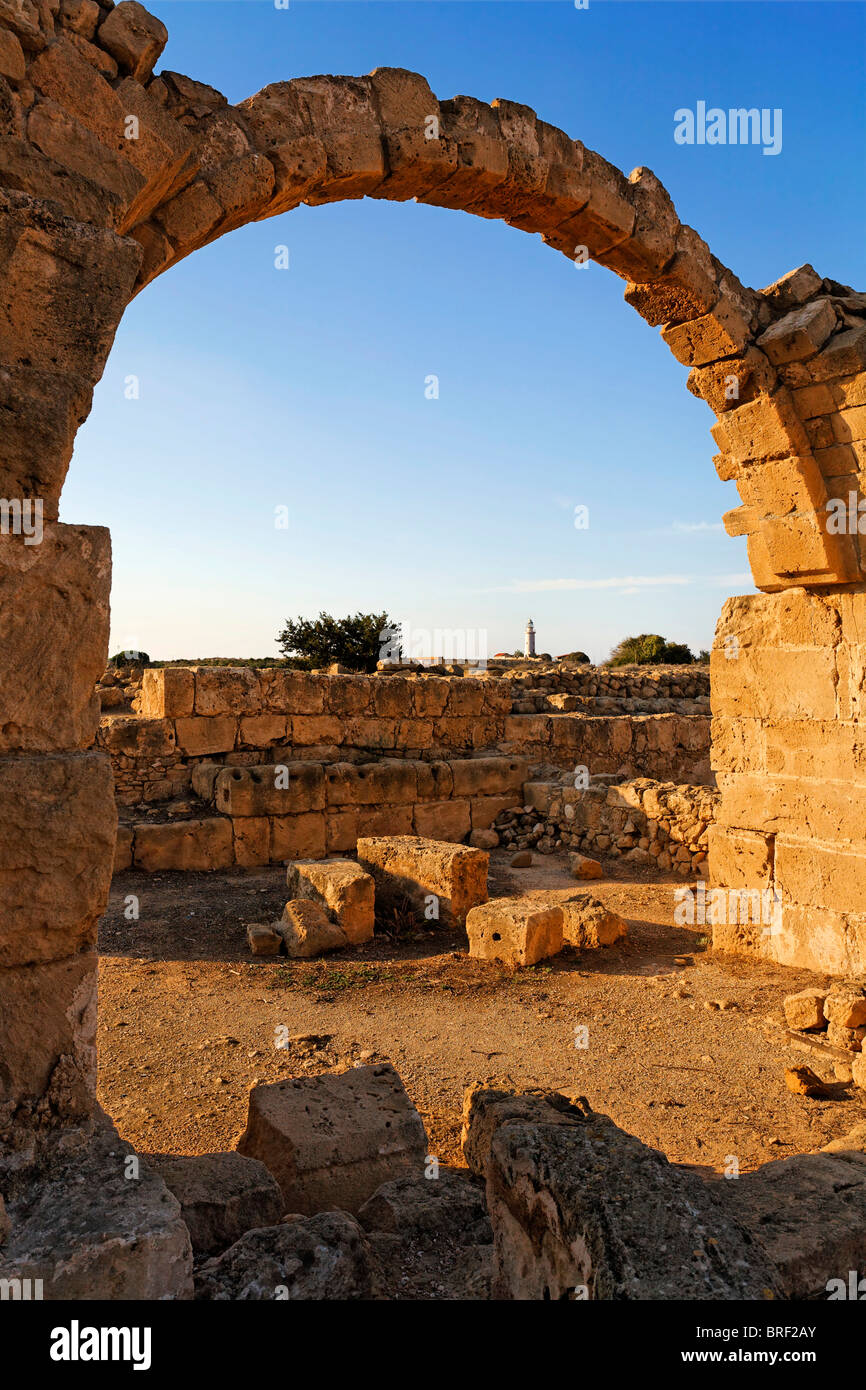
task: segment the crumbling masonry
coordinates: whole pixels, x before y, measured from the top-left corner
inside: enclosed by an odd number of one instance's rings
[[[36,1121],[39,1131],[87,1120],[94,1108],[97,921],[105,904],[116,838],[109,754],[93,748],[99,714],[93,687],[106,662],[110,568],[108,531],[58,523],[58,503],[77,428],[85,418],[125,306],[159,274],[229,230],[298,207],[363,196],[424,202],[506,221],[571,259],[586,253],[627,281],[625,297],[690,371],[687,385],[713,409],[719,476],[735,481],[743,503],[725,517],[730,534],[745,534],[758,596],[731,599],[724,606],[713,655],[713,758],[722,794],[710,849],[711,876],[722,885],[777,889],[784,900],[779,934],[719,936],[716,944],[830,971],[862,971],[866,965],[866,845],[863,687],[866,669],[866,573],[856,518],[866,457],[866,298],[804,266],[761,292],[745,288],[678,217],[666,191],[645,167],[626,175],[513,100],[437,99],[421,76],[387,68],[361,78],[320,76],[274,84],[236,107],[208,86],[175,73],[152,74],[167,38],[164,26],[131,0],[0,0],[0,495],[8,500],[42,499],[46,533],[38,546],[13,533],[0,536],[0,1034],[0,1134],[11,1144]],[[835,500],[852,498],[841,527]]]

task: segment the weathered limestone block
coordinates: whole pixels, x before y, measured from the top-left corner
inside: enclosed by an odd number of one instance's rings
[[[442,841],[461,842],[469,835],[471,828],[470,804],[468,800],[452,799],[446,801],[417,803],[414,808],[413,829],[418,836],[434,840]]]
[[[268,748],[277,743],[285,742],[288,730],[288,719],[283,715],[262,714],[264,715],[242,716],[239,721],[238,747]]]
[[[157,824],[140,823],[135,826],[134,839],[134,865],[149,872],[174,869],[183,870],[212,870],[230,867],[234,861],[232,822],[228,818],[221,816]]]
[[[49,1301],[127,1301],[192,1298],[192,1250],[178,1202],[144,1160],[137,1178],[128,1177],[128,1162],[135,1152],[104,1119],[84,1144],[59,1143],[41,1170],[38,1183],[31,1183],[10,1203],[11,1231],[9,1242],[0,1250],[0,1279],[42,1279],[44,1298]]]
[[[320,859],[325,857],[325,815],[321,812],[309,812],[295,815],[269,816],[270,830],[270,863],[277,863],[298,859]]]
[[[784,998],[783,1005],[786,1021],[790,1028],[799,1031],[821,1031],[827,1026],[824,1014],[824,1006],[828,991],[815,988],[809,988]]]
[[[450,761],[453,778],[453,796],[461,797],[492,796],[515,792],[519,796],[529,774],[529,766],[525,760],[496,757],[482,757]]]
[[[8,368],[27,366],[80,375],[91,384],[100,375],[121,314],[129,297],[141,257],[141,247],[135,242],[58,215],[56,207],[22,193],[0,190],[0,278],[4,298],[0,311],[0,358]]]
[[[104,753],[90,753],[0,758],[0,966],[17,966],[63,958],[94,944],[97,923],[107,901],[117,822],[110,765]]]
[[[321,714],[324,710],[324,702],[327,683],[324,678],[305,672],[271,668],[260,672],[263,709],[269,712],[285,714]]]
[[[249,867],[266,866],[270,861],[270,824],[267,816],[245,817],[232,820],[233,845],[234,863],[240,866]]]
[[[217,753],[233,751],[237,737],[238,719],[233,714],[209,717],[194,716],[177,719],[175,724],[178,749],[184,754],[194,757]]]
[[[279,1223],[283,1210],[282,1194],[275,1179],[263,1163],[235,1152],[222,1152],[193,1156],[181,1156],[165,1154],[146,1154],[147,1168],[158,1174],[179,1204],[181,1216],[189,1231],[194,1255],[197,1259],[215,1255],[231,1245],[249,1230]]]
[[[0,750],[82,748],[93,742],[99,717],[99,703],[94,687],[106,661],[108,633],[108,600],[111,562],[109,533],[106,529],[49,524],[35,537],[39,543],[29,544],[27,535],[0,535],[0,685],[3,691],[3,711],[0,723]]]
[[[133,832],[131,826],[119,824],[117,830],[113,863],[112,868],[112,876],[132,867],[133,859]]]
[[[347,731],[342,722],[335,717],[327,715],[318,716],[298,714],[293,714],[290,721],[292,742],[299,747],[310,748],[320,745],[339,745],[347,740]]]
[[[577,1105],[565,1116],[539,1096],[531,1121],[507,1120],[493,1130],[486,1187],[497,1261],[496,1295],[508,1299],[677,1300],[731,1300],[771,1298],[779,1283],[769,1258],[727,1206],[728,1189],[739,1184],[708,1183],[694,1173],[675,1168],[662,1154],[620,1130],[606,1116],[582,1113]]]
[[[219,810],[233,817],[254,816],[286,816],[325,809],[325,778],[322,764],[311,762],[293,762],[244,767],[225,768],[218,773],[215,782],[215,804]]]
[[[100,722],[97,741],[114,757],[119,755],[134,759],[143,759],[149,761],[165,758],[175,754],[177,750],[174,723],[170,720],[162,720],[134,717],[107,715]]]
[[[281,954],[283,939],[279,931],[270,924],[247,924],[247,938],[252,954],[258,956],[273,956]]]
[[[195,695],[195,672],[188,667],[145,668],[142,678],[140,714],[147,719],[166,719],[187,718],[193,714]]]
[[[579,880],[594,880],[604,877],[604,871],[600,862],[578,852],[569,853],[569,868],[571,876]]]
[[[560,905],[562,913],[562,935],[563,943],[579,948],[595,948],[611,945],[628,933],[628,925],[625,919],[588,894],[579,894],[562,901]]]
[[[384,759],[379,762],[358,764],[338,763],[326,768],[325,775],[328,808],[352,805],[411,804],[415,802],[418,792],[416,763],[398,759]]]
[[[142,82],[151,76],[154,67],[168,40],[168,33],[164,25],[135,0],[122,0],[119,4],[111,10],[100,26],[98,32],[99,43],[115,57],[119,64],[135,78]]]
[[[793,310],[780,320],[775,321],[757,340],[757,344],[774,364],[781,364],[809,357],[819,351],[836,327],[836,315],[829,298],[819,298]]]
[[[342,949],[349,944],[349,939],[341,926],[330,918],[324,906],[320,903],[307,898],[287,901],[277,927],[285,943],[287,954],[293,958],[312,958],[330,951]]]
[[[259,682],[255,672],[245,667],[196,667],[195,672],[195,696],[194,713],[199,716],[209,716],[231,714],[254,714],[259,712],[261,705]]]
[[[356,812],[357,837],[405,836],[414,834],[414,808],[410,805],[403,806],[359,807]]]
[[[0,969],[0,1037],[3,1043],[0,1100],[0,1145],[12,1140],[15,1128],[36,1114],[41,1122],[68,1124],[90,1118],[95,1103],[97,958],[94,951],[85,951],[65,959]]]
[[[563,942],[563,914],[561,906],[528,899],[496,899],[472,908],[466,918],[466,929],[469,940],[469,954],[472,958],[496,961],[512,967],[524,967],[557,954],[561,950]]]
[[[287,866],[287,885],[292,899],[309,898],[325,906],[332,920],[340,926],[351,944],[361,944],[371,939],[374,933],[375,909],[374,879],[352,860],[331,860],[327,861],[298,861]]]
[[[521,791],[513,793],[507,793],[500,796],[480,797],[473,798],[470,804],[471,810],[471,819],[473,831],[482,831],[489,830],[502,812],[525,805]]]
[[[863,1232],[866,1221],[866,1155],[849,1151],[799,1155],[767,1164],[724,1185],[731,1215],[754,1235],[775,1270],[782,1297],[788,1300],[826,1299],[831,1291],[829,1280],[841,1280],[847,1285],[849,1269],[863,1270]]]
[[[347,1072],[257,1086],[250,1092],[248,1122],[237,1151],[262,1160],[280,1183],[286,1211],[310,1214],[334,1206],[354,1214],[382,1183],[406,1175],[422,1173],[428,1145],[422,1119],[410,1100],[395,1069],[389,1064],[353,1068]]]
[[[285,1299],[291,1301],[344,1301],[370,1298],[372,1290],[371,1259],[363,1230],[344,1211],[326,1211],[308,1218],[297,1216],[278,1225],[266,1226],[245,1232],[226,1252],[202,1265],[195,1276],[196,1298],[209,1301],[237,1301]]]
[[[837,985],[832,987],[826,997],[824,1007],[824,1016],[828,1022],[844,1029],[857,1029],[866,1025],[866,991],[860,986]]]
[[[768,889],[772,884],[772,836],[748,830],[736,830],[715,822],[708,829],[709,858],[711,883],[715,887]]]
[[[72,453],[75,432],[89,410],[93,386],[84,377],[23,366],[15,369],[0,366],[0,409],[4,427],[0,435],[0,496],[7,498],[38,498],[43,501],[43,522],[57,519],[59,494]]]
[[[439,920],[446,925],[462,925],[470,908],[487,901],[488,853],[464,846],[448,844],[418,837],[397,836],[393,837],[363,837],[358,840],[357,855],[360,866],[375,879],[377,904],[386,907],[406,897],[419,912],[423,912],[425,901],[431,895],[438,900]]]
[[[368,1232],[382,1231],[404,1237],[441,1239],[442,1235],[458,1239],[465,1244],[487,1243],[492,1239],[482,1185],[462,1171],[442,1167],[434,1179],[425,1176],[399,1178],[382,1185],[365,1203],[358,1213],[359,1222]]]

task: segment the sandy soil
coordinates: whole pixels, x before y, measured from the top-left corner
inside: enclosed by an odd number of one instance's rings
[[[232,1148],[244,1126],[248,1091],[252,1084],[385,1058],[393,1061],[427,1125],[430,1149],[442,1162],[459,1163],[460,1112],[464,1086],[484,1079],[520,1088],[542,1086],[587,1096],[592,1106],[673,1159],[721,1171],[733,1153],[744,1170],[795,1152],[814,1150],[866,1117],[863,1092],[833,1080],[832,1065],[788,1043],[780,1004],[785,994],[821,980],[809,974],[711,954],[702,932],[673,925],[674,890],[683,880],[636,875],[611,862],[609,878],[591,885],[574,885],[563,856],[539,857],[530,869],[511,870],[505,850],[491,855],[491,894],[585,887],[630,921],[629,937],[603,951],[568,951],[552,961],[518,973],[467,959],[465,934],[426,930],[379,933],[368,946],[311,963],[250,957],[244,924],[278,917],[285,899],[284,870],[150,876],[129,871],[116,878],[100,934],[99,1100],[137,1150],[196,1154]],[[784,1066],[806,1061],[833,1084],[831,1099],[819,1101],[792,1094],[784,1087]],[[284,1026],[293,1037],[288,1048],[275,1047],[276,1030]],[[589,1026],[588,1048],[575,1047],[575,1027]],[[129,920],[131,894],[139,900],[139,920]]]

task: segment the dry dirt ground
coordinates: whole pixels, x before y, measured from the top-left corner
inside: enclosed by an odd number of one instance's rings
[[[138,1151],[196,1154],[233,1148],[244,1126],[251,1085],[376,1060],[392,1060],[427,1125],[430,1151],[444,1163],[460,1164],[460,1114],[464,1086],[483,1079],[519,1088],[544,1087],[587,1097],[593,1108],[677,1161],[722,1171],[735,1154],[742,1171],[795,1152],[812,1151],[866,1118],[864,1092],[834,1080],[832,1065],[788,1042],[781,1006],[784,995],[822,980],[810,974],[712,954],[701,931],[673,925],[674,891],[682,879],[639,876],[610,861],[608,878],[588,885],[570,881],[564,856],[535,857],[531,869],[510,870],[506,850],[491,854],[491,895],[585,887],[630,921],[629,937],[607,950],[568,951],[551,961],[517,973],[467,958],[465,934],[409,924],[380,923],[370,944],[311,963],[250,957],[244,924],[278,918],[285,900],[284,870],[147,875],[129,871],[117,877],[100,931],[99,1100]],[[806,1062],[833,1084],[831,1099],[813,1101],[785,1088],[784,1066]],[[575,1029],[588,1026],[588,1047],[575,1047]],[[281,1028],[290,1035],[289,1046],[277,1047]]]

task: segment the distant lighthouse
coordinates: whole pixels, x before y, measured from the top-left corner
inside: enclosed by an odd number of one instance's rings
[[[531,618],[527,622],[525,630],[525,636],[524,657],[535,657],[536,653],[535,642],[535,628]]]

